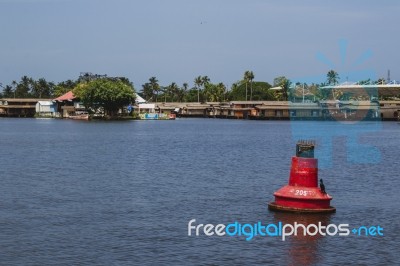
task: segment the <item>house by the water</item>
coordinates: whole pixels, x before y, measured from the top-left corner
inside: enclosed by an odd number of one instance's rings
[[[0,116],[13,117],[34,117],[34,116],[36,112],[36,106],[39,101],[48,101],[51,99],[46,99],[24,98],[3,98],[1,99],[0,100]]]
[[[400,112],[400,84],[374,85],[365,85],[343,84],[336,86],[328,86],[320,88],[340,92],[344,97],[339,100],[303,101],[299,102],[285,101],[239,101],[194,103],[196,102],[164,102],[148,103],[138,95],[133,111],[140,113],[169,114],[175,114],[179,117],[208,117],[242,119],[289,120],[287,119],[303,120],[398,120]],[[10,98],[0,99],[0,116],[31,117],[35,115],[67,118],[79,111],[85,111],[85,108],[73,92],[69,92],[54,99],[24,99]],[[119,112],[128,112],[133,108],[125,108]]]

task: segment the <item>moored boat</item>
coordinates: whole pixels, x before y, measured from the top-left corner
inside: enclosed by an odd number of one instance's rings
[[[88,112],[82,111],[77,112],[79,111],[76,112],[71,114],[67,117],[68,119],[81,120],[89,120],[90,118],[89,114],[87,113]]]
[[[162,113],[143,113],[139,115],[142,120],[175,120],[176,118],[176,114],[172,113],[168,114]]]

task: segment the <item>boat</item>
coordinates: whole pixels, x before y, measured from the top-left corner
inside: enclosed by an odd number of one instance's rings
[[[77,111],[73,113],[72,113],[67,117],[68,119],[81,120],[89,120],[90,118],[89,114],[87,113],[89,112],[83,111]]]
[[[143,113],[139,115],[142,120],[175,120],[176,118],[176,114],[172,113],[168,114],[162,113]]]

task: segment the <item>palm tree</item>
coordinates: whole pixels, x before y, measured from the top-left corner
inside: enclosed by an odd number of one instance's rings
[[[327,74],[327,83],[330,85],[336,85],[338,83],[339,77],[338,73],[336,71],[332,70],[330,70]],[[336,99],[335,92],[334,88],[333,90],[332,88],[332,95],[333,99]]]
[[[47,82],[44,78],[40,78],[38,81],[33,83],[34,87],[36,87],[36,93],[38,94],[39,98],[42,98],[42,95],[49,96],[49,86]]]
[[[176,92],[175,92],[177,99],[178,102],[182,102],[184,99],[187,93],[188,87],[188,83],[183,83],[183,86],[180,88],[177,86]]]
[[[252,71],[249,71],[248,76],[249,81],[250,79],[250,92],[251,90],[250,95],[250,101],[252,101],[253,89],[253,85],[252,87],[254,76],[254,75]]]
[[[198,102],[200,102],[199,93],[200,88],[203,83],[202,78],[201,76],[197,76],[199,77],[195,78],[194,82],[198,92]]]
[[[14,97],[15,99],[15,95],[17,86],[18,83],[14,80],[12,81],[12,85],[14,89],[13,88]]]
[[[221,101],[225,101],[225,98],[226,86],[221,82],[217,84],[218,94],[218,100]]]
[[[13,92],[13,90],[12,86],[8,85],[7,84],[4,88],[1,84],[0,82],[0,85],[3,89],[2,97],[7,98],[12,98]]]
[[[376,82],[376,84],[381,85],[385,85],[386,83],[386,82],[385,78],[379,78]]]
[[[206,83],[207,85],[210,81],[210,78],[207,76],[203,76],[202,79],[203,87]]]
[[[156,77],[152,77],[148,80],[150,81],[150,85],[153,91],[156,95],[156,103],[158,99],[158,94],[160,90],[160,85],[159,87],[158,80],[157,81]]]
[[[274,79],[274,83],[273,83],[275,87],[281,87],[281,90],[277,94],[276,96],[278,100],[288,101],[289,99],[290,89],[291,83],[289,79],[288,79],[284,76],[279,76]]]
[[[208,76],[204,76],[203,75],[202,80],[203,91],[205,91],[206,87],[209,83],[210,82],[210,78]],[[207,101],[207,96],[205,100]]]
[[[330,85],[334,85],[338,84],[339,78],[340,80],[338,73],[336,71],[332,70],[330,70],[327,74],[327,83]]]
[[[142,94],[144,98],[145,98],[147,102],[148,101],[153,97],[153,90],[151,84],[147,82],[148,83],[143,84],[142,87]]]
[[[250,74],[250,71],[245,71],[243,79],[244,80],[246,89],[245,94],[245,101],[247,101],[248,88],[247,84],[248,85],[249,78]]]
[[[184,82],[186,83],[183,83],[183,87],[182,87],[185,93],[188,89],[188,85],[189,87],[188,83]]]
[[[167,99],[166,98],[168,91],[168,87],[160,87],[160,91],[163,93],[164,97],[164,103],[165,103]]]
[[[51,98],[54,94],[55,87],[55,83],[53,82],[48,82],[48,86],[49,92],[48,90],[49,96],[50,97],[51,95]]]
[[[24,76],[20,79],[22,80],[17,84],[15,91],[16,96],[22,98],[24,98],[29,97],[31,90],[32,86],[34,82],[32,79],[26,76]]]
[[[175,100],[174,99],[174,96],[178,94],[178,92],[179,88],[175,82],[173,82],[167,87],[167,91],[168,93],[171,97],[171,101]]]

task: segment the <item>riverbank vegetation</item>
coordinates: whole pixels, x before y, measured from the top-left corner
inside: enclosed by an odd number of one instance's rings
[[[128,80],[100,78],[84,82],[80,82],[73,91],[74,95],[79,98],[88,111],[94,112],[97,110],[103,110],[105,117],[114,117],[118,112],[118,110],[134,102],[135,96],[133,87]]]
[[[236,101],[281,101],[290,100],[294,101],[297,99],[306,97],[309,100],[317,100],[326,99],[333,97],[336,99],[347,98],[344,94],[339,91],[332,92],[328,91],[320,90],[322,86],[338,84],[340,79],[339,75],[335,70],[330,70],[327,74],[326,82],[318,84],[314,83],[310,84],[292,83],[287,77],[283,76],[276,77],[273,81],[272,85],[265,81],[257,81],[256,76],[252,71],[246,70],[241,79],[233,83],[229,89],[225,83],[212,81],[208,76],[198,76],[193,79],[192,88],[187,81],[181,85],[174,82],[167,84],[160,84],[156,76],[150,77],[148,81],[135,91],[148,102],[213,102]],[[12,81],[12,83],[4,86],[0,83],[3,90],[0,94],[0,98],[55,98],[71,90],[75,92],[86,99],[86,94],[80,89],[88,85],[81,85],[99,79],[103,81],[109,80],[105,84],[91,83],[94,87],[90,87],[87,94],[94,93],[98,98],[88,98],[86,104],[90,105],[94,105],[94,99],[98,100],[103,97],[115,100],[117,105],[121,104],[118,94],[111,96],[115,91],[109,88],[114,81],[116,87],[121,87],[121,82],[135,92],[133,85],[127,78],[123,77],[114,78],[103,75],[94,75],[90,73],[82,73],[76,80],[68,80],[57,83],[51,82],[43,78],[40,78],[36,80],[30,77],[24,76],[18,81]],[[367,80],[357,82],[360,84],[384,84],[385,79],[381,78],[376,81]],[[114,106],[109,106],[111,113]]]

